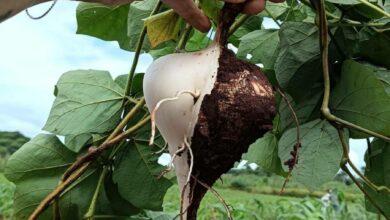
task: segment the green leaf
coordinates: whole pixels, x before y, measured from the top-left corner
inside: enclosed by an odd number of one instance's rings
[[[16,152],[9,158],[7,165],[5,174],[10,181],[14,182],[18,182],[30,177],[34,172],[38,172],[38,173],[42,170],[55,170],[59,169],[62,170],[68,166],[73,162],[75,158],[75,154],[66,149],[66,148],[59,140],[55,135],[44,134],[40,134],[25,144]]]
[[[260,15],[268,17],[271,17],[271,15],[269,15],[267,11],[269,11],[275,19],[277,19],[284,13],[289,9],[289,7],[286,2],[278,3],[274,3],[270,1],[267,1],[266,6],[267,12],[265,9],[263,12],[262,11]]]
[[[134,1],[130,6],[127,23],[128,24],[127,29],[127,35],[129,36],[130,40],[129,44],[130,48],[134,48],[135,49],[139,39],[139,37],[141,33],[144,26],[144,19],[145,19],[150,16],[151,13],[158,1],[159,0],[144,0],[142,1]],[[143,46],[144,51],[149,51],[150,47],[149,40],[145,39]]]
[[[189,52],[198,51],[203,49],[210,45],[212,42],[212,41],[207,35],[207,33],[203,33],[197,30],[195,30],[194,29],[193,34],[189,39],[186,44],[185,50]]]
[[[52,191],[57,184],[66,168],[76,159],[76,155],[69,151],[60,141],[55,135],[40,134],[24,145],[15,153],[9,158],[5,172],[6,177],[16,185],[14,204],[14,215],[15,219],[27,219],[28,216],[45,196]],[[63,197],[59,203],[63,206],[69,206],[68,211],[74,211],[68,213],[64,211],[62,218],[67,219],[78,214],[76,209],[71,210],[70,206],[78,205],[77,200],[72,200],[68,192],[67,196]],[[49,219],[52,211],[48,210],[42,215],[42,219]]]
[[[219,12],[223,5],[221,1],[217,0],[200,0],[199,3],[199,5],[200,7],[207,17],[211,18],[214,22],[218,22],[219,18]]]
[[[77,70],[64,73],[60,78],[57,84],[58,94],[55,100],[48,119],[43,129],[49,131],[55,134],[64,135],[74,135],[86,133],[103,133],[112,129],[120,121],[121,105],[123,97],[123,89],[113,81],[109,73],[105,71],[87,70]]]
[[[301,9],[305,7],[303,6],[299,6],[297,7],[293,7],[291,8],[281,16],[280,15],[280,19],[286,22],[286,21],[295,22],[301,22],[306,19],[307,19],[308,15],[306,14],[306,10],[303,10]],[[310,23],[312,23],[311,21]]]
[[[158,212],[146,211],[146,215],[152,220],[170,220],[175,219],[175,215],[170,214],[162,212]]]
[[[248,161],[256,163],[262,167],[265,170],[269,172],[275,173],[279,175],[284,175],[284,172],[282,168],[281,161],[278,155],[278,141],[276,137],[273,133],[269,132],[259,139],[249,147],[248,153],[245,154],[243,158]]]
[[[300,68],[306,63],[318,59],[320,52],[318,42],[318,30],[316,26],[310,23],[296,22],[285,22],[282,26],[279,33],[280,39],[280,52],[276,60],[275,69],[276,77],[279,83],[283,88],[287,88],[291,80],[295,77],[300,77],[297,73]],[[310,81],[316,78],[322,74],[318,71],[312,73],[310,77],[306,77],[305,79],[310,80],[309,82],[305,81],[305,85],[310,85]],[[316,74],[318,76],[312,76]]]
[[[44,134],[40,134],[27,143],[9,158],[5,172],[6,177],[16,185],[14,204],[14,219],[26,219],[40,202],[57,186],[63,173],[76,158],[76,154],[73,153],[66,148],[55,135]],[[64,194],[59,201],[62,219],[81,219],[88,207],[90,198],[92,197],[98,176],[96,169],[90,169],[77,181],[73,185],[72,190]],[[99,200],[98,204],[104,205],[97,208],[97,213],[107,213],[106,202]],[[52,219],[52,210],[50,207],[42,214],[41,219]]]
[[[375,71],[376,76],[383,84],[385,88],[387,94],[390,95],[390,75],[388,70],[382,69],[384,70],[378,69],[380,70]]]
[[[171,185],[170,181],[164,177],[159,179],[157,178],[164,168],[157,163],[158,156],[153,154],[152,148],[145,143],[130,143],[126,147],[123,157],[114,171],[113,178],[114,181],[118,186],[120,194],[128,201],[135,206],[139,208],[158,211],[162,210],[162,204],[164,196],[167,190]]]
[[[333,113],[337,116],[343,119],[384,135],[390,136],[390,96],[386,91],[386,85],[379,79],[375,73],[383,70],[375,67],[362,64],[352,60],[348,60],[343,63],[341,74],[341,79],[333,91],[331,98],[331,108]],[[353,138],[359,138],[368,137],[368,135],[352,133]],[[385,71],[389,74],[389,71]]]
[[[342,147],[339,140],[337,130],[326,121],[322,121],[318,119],[302,125],[300,130],[301,144],[302,145],[299,149],[299,153],[298,162],[295,166],[292,172],[292,179],[297,181],[312,189],[317,188],[326,182],[331,181],[338,171],[340,162],[342,157]],[[286,131],[279,140],[279,156],[282,161],[288,161],[291,157],[290,152],[292,151],[296,141],[296,128],[294,128]],[[288,171],[288,166],[284,165],[283,167],[285,171]]]
[[[364,18],[356,19],[359,20],[364,20],[365,17],[367,19],[379,19],[383,17],[384,15],[375,9],[364,4],[357,4],[349,9],[349,12],[346,13],[356,14],[360,16],[363,16]],[[382,8],[375,2],[370,2],[377,7]],[[353,14],[352,17],[354,16]],[[353,19],[355,19],[354,17]]]
[[[133,84],[131,96],[139,96],[143,94],[143,81],[144,73],[135,73],[133,80]],[[128,77],[128,74],[125,74],[117,76],[114,81],[124,90],[126,86]]]
[[[375,139],[371,144],[371,148],[366,152],[365,159],[366,165],[365,172],[365,176],[378,186],[385,186],[390,188],[390,143],[383,141],[384,140]],[[364,184],[364,188],[367,192],[382,209],[389,217],[390,214],[390,194],[383,192],[376,192],[370,187]],[[366,197],[366,210],[377,213],[377,209],[372,205],[370,201]]]
[[[240,38],[249,33],[253,31],[261,29],[262,27],[263,18],[259,15],[255,15],[257,16],[252,16],[245,21],[229,38],[229,43],[232,43],[234,46],[239,47],[240,39]]]
[[[251,54],[253,56],[249,59],[253,63],[262,63],[265,69],[273,69],[277,54],[277,49],[279,42],[278,30],[266,29],[268,30],[257,30],[249,33],[245,35],[240,39],[241,41],[238,49],[237,56],[241,58],[245,58],[247,54]]]
[[[180,17],[173,10],[169,10],[164,12],[154,15],[145,19],[145,24],[147,28],[147,34],[152,47],[153,48],[162,43],[171,40],[177,39],[180,29]]]
[[[149,51],[149,53],[153,58],[155,60],[163,56],[174,53],[176,48],[176,43],[172,41],[168,41],[160,45],[156,48],[152,50]]]
[[[389,13],[390,11],[390,1],[384,1],[384,3],[383,7],[385,10],[385,11]]]
[[[347,57],[352,57],[356,55],[359,51],[359,34],[357,30],[353,27],[338,27],[334,35],[334,38],[340,48]]]
[[[137,208],[122,197],[119,192],[118,185],[114,183],[112,177],[112,173],[109,173],[106,177],[104,183],[104,187],[105,193],[109,202],[110,202],[110,205],[117,215],[118,214],[128,216],[136,214],[140,212],[141,210]]]
[[[352,5],[359,4],[361,3],[357,0],[326,0],[327,2],[346,5]]]
[[[80,3],[77,8],[76,12],[77,24],[77,34],[89,35],[106,41],[117,41],[121,49],[132,50],[135,48],[130,44],[131,40],[127,35],[127,19],[129,11],[129,6],[128,4],[121,6],[110,7],[99,4],[93,3]]]
[[[65,136],[65,146],[70,150],[76,153],[80,152],[80,150],[92,141],[92,135],[87,133],[83,133],[85,134],[73,135],[69,135]]]
[[[386,31],[379,33],[368,28],[362,28],[359,34],[361,39],[360,42],[360,53],[359,55],[365,58],[371,62],[377,65],[383,66],[390,69],[390,59],[388,59],[390,52],[390,31]]]
[[[287,98],[289,101],[296,114],[300,124],[304,124],[314,116],[319,117],[319,113],[315,111],[322,97],[322,93],[318,92],[314,92],[316,93],[311,93],[307,95],[305,99],[300,100],[299,102],[295,102],[288,94]],[[286,128],[297,127],[291,111],[286,102],[282,99],[279,106],[280,124],[280,128],[283,132]]]

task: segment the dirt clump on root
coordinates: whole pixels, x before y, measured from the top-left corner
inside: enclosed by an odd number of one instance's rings
[[[276,113],[275,101],[272,87],[266,77],[256,65],[240,60],[235,57],[234,53],[223,47],[219,61],[219,65],[216,82],[210,95],[206,95],[203,101],[191,142],[191,146],[194,156],[193,160],[194,164],[190,186],[190,204],[187,210],[187,219],[192,220],[196,219],[198,209],[201,201],[207,191],[207,189],[195,180],[199,180],[211,187],[217,179],[232,168],[235,162],[240,160],[243,153],[247,152],[249,145],[272,129],[272,121]]]

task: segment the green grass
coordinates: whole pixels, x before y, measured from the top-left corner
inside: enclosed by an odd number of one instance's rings
[[[316,197],[302,196],[305,193],[310,194],[311,192],[304,188],[301,184],[292,182],[288,184],[286,191],[300,192],[299,197],[279,196],[278,193],[283,183],[284,179],[276,176],[268,177],[251,174],[227,174],[223,176],[223,184],[219,181],[215,184],[215,188],[222,196],[225,200],[227,204],[233,207],[233,215],[235,220],[268,219],[335,219],[356,220],[375,219],[375,215],[365,211],[363,196],[354,186],[348,186],[340,182],[330,182],[321,187],[317,194],[321,195],[325,194],[327,190],[332,189],[338,192],[337,210],[331,206],[325,207],[321,201],[315,193]],[[208,192],[201,204],[198,217],[200,220],[213,219],[226,219],[226,212],[223,206],[220,202],[212,193]],[[164,201],[164,211],[177,214],[180,206],[180,194],[176,185],[169,189]],[[346,199],[346,194],[354,199]],[[276,195],[268,195],[273,193]]]

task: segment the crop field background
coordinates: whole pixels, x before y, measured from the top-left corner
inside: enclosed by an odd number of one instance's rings
[[[246,166],[241,169],[234,169],[217,181],[214,187],[221,195],[232,209],[232,214],[235,220],[280,219],[289,219],[293,220],[308,219],[337,219],[354,220],[377,219],[377,215],[366,211],[364,204],[364,198],[362,194],[346,175],[339,173],[333,181],[325,184],[319,189],[312,192],[299,183],[292,181],[288,183],[283,195],[279,195],[284,181],[284,178],[262,171],[259,166],[255,171]],[[29,139],[16,132],[9,133],[5,132],[0,134],[0,149],[2,153],[0,155],[0,219],[12,219],[13,215],[16,210],[13,209],[13,196],[15,188],[14,184],[8,181],[3,174],[5,165],[8,157]],[[210,191],[206,196],[201,205],[199,212],[199,220],[227,219],[226,212],[221,202]],[[168,191],[164,199],[163,210],[164,214],[156,212],[157,220],[173,219],[177,215],[180,204],[179,191],[177,184],[174,184]],[[170,179],[175,180],[173,172],[170,172]],[[331,195],[328,198],[325,194]]]
[[[376,215],[365,210],[363,197],[354,185],[348,185],[339,181],[335,181],[325,184],[320,191],[311,192],[297,183],[289,182],[283,196],[278,195],[283,182],[283,178],[275,176],[267,176],[266,173],[243,170],[232,172],[223,176],[221,181],[216,184],[215,188],[232,208],[232,212],[234,219],[244,220],[271,219],[335,219],[355,220],[377,219]],[[7,180],[1,172],[0,174],[0,219],[11,219],[14,212],[12,204],[14,185]],[[226,219],[226,212],[223,206],[220,202],[213,194],[209,192],[203,201],[199,213],[199,220],[220,219]],[[161,217],[161,220],[166,219],[172,219],[177,214],[180,201],[177,184],[169,189],[164,201],[164,212],[169,214]],[[331,188],[334,198],[327,202],[320,198]]]

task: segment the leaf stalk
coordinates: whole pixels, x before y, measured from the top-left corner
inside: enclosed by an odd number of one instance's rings
[[[381,14],[388,18],[390,18],[390,14],[385,11],[376,5],[373,4],[366,0],[360,0],[358,1],[365,5],[376,11]]]
[[[125,93],[124,95],[125,97],[130,95],[131,93],[133,80],[135,72],[139,59],[144,41],[146,36],[147,30],[146,25],[143,25],[143,27],[138,40],[134,56],[132,64],[127,81],[125,89]],[[150,16],[154,15],[158,12],[162,5],[162,3],[163,2],[159,1],[154,8],[151,13]]]
[[[97,202],[101,189],[103,183],[108,172],[108,168],[106,165],[103,169],[101,174],[100,175],[96,188],[93,196],[88,210],[84,217],[84,218],[89,220],[93,220],[93,216],[95,215],[96,206]]]
[[[189,40],[190,34],[193,29],[193,27],[188,24],[186,24],[186,26],[183,32],[180,37],[179,41],[176,48],[176,51],[180,51],[184,50],[187,42]]]

